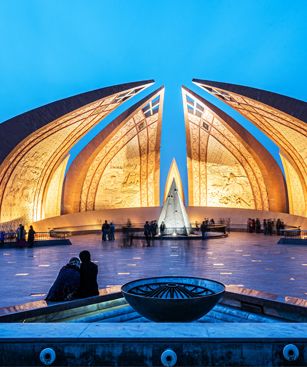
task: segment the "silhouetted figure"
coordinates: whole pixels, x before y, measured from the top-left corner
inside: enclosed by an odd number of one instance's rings
[[[152,238],[154,238],[156,236],[157,232],[157,224],[155,220],[153,220],[152,222],[151,220],[150,227],[150,233]]]
[[[259,218],[257,218],[255,222],[255,227],[256,233],[261,233],[261,224]]]
[[[255,219],[252,219],[252,233],[254,233],[256,228],[256,223]]]
[[[22,243],[25,239],[25,230],[23,225],[21,224],[20,223],[16,231],[16,240],[18,243]]]
[[[228,218],[226,220],[226,227],[229,234],[230,232],[231,220],[232,219]]]
[[[281,234],[280,229],[281,231],[281,221],[279,217],[276,222],[276,231],[277,235],[280,235]]]
[[[150,246],[150,241],[151,229],[150,225],[148,221],[147,220],[144,226],[144,233],[147,245],[148,246]]]
[[[160,235],[163,236],[165,232],[166,226],[163,220],[160,225]]]
[[[33,247],[34,243],[35,235],[36,232],[34,230],[32,225],[31,225],[28,232],[28,237],[27,239],[28,245],[30,248]]]
[[[5,237],[5,233],[2,229],[0,232],[0,244],[3,245],[4,245]]]
[[[273,233],[273,222],[272,220],[268,220],[267,225],[267,233],[268,235],[272,235]]]
[[[109,239],[110,241],[114,241],[115,239],[115,226],[111,221],[109,231]]]
[[[133,244],[133,230],[131,226],[125,226],[127,227],[123,227],[123,246],[126,247],[131,247]]]
[[[251,218],[248,218],[247,223],[247,230],[250,234],[251,233],[252,223],[252,222]]]
[[[73,299],[76,295],[78,291],[80,284],[80,261],[76,256],[70,259],[68,264],[62,267],[54,283],[50,289],[46,298],[47,301],[51,301],[55,302],[66,301]]]
[[[210,225],[214,225],[215,223],[214,219],[212,217],[210,220]]]
[[[96,264],[91,261],[91,256],[89,251],[85,250],[80,252],[79,256],[81,261],[80,274],[80,286],[78,294],[78,297],[83,298],[99,295],[97,280],[98,268]]]
[[[206,239],[207,225],[205,221],[203,221],[201,225],[201,227],[202,239]]]
[[[106,219],[104,223],[102,226],[102,240],[105,241],[107,240],[109,234],[110,226],[107,221]]]
[[[268,233],[268,226],[267,221],[265,218],[263,221],[263,231],[264,235],[267,235]]]

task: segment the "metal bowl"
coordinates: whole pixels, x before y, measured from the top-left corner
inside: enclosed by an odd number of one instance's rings
[[[221,283],[213,280],[194,277],[166,276],[164,277],[158,277],[139,279],[125,284],[121,288],[123,295],[128,303],[140,314],[150,320],[158,322],[187,322],[197,320],[209,312],[217,303],[225,291],[225,286]]]

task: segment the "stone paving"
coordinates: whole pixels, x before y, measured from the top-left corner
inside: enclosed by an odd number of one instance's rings
[[[0,307],[19,304],[44,298],[62,266],[68,261],[70,257],[78,255],[81,250],[88,249],[92,255],[92,259],[99,265],[99,273],[98,282],[100,288],[113,285],[118,285],[137,278],[166,275],[178,275],[208,277],[225,283],[268,292],[285,296],[292,296],[307,299],[307,247],[295,245],[277,245],[278,236],[267,237],[262,234],[231,233],[229,237],[205,241],[195,240],[168,240],[164,241],[156,240],[151,247],[147,247],[144,240],[137,240],[132,247],[128,248],[123,247],[123,242],[121,238],[113,242],[101,242],[101,236],[93,234],[71,237],[72,246],[64,246],[44,247],[29,249],[0,249]]]

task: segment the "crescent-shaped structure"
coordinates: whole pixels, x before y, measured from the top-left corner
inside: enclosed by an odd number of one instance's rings
[[[160,162],[160,141],[164,88],[161,87],[128,109],[108,125],[81,151],[72,164],[68,171],[65,179],[63,201],[63,214],[83,212],[106,209],[148,207],[159,206]]]
[[[0,218],[1,222],[11,221],[18,218],[25,224],[45,218],[60,215],[63,180],[69,152],[73,145],[95,125],[111,112],[125,101],[152,84],[152,80],[113,86],[92,91],[54,102],[25,113],[6,121],[0,125],[1,150],[0,155]]]
[[[281,171],[274,159],[264,147],[244,128],[227,114],[203,98],[183,86],[182,90],[187,142],[187,156],[189,196],[189,206],[203,206],[259,210],[264,211],[288,212],[285,182]]]
[[[302,216],[307,216],[307,124],[307,103],[299,100],[278,94],[258,89],[233,84],[194,79],[194,83],[232,107],[253,123],[269,137],[280,149],[280,154],[285,173],[288,195],[290,214]]]

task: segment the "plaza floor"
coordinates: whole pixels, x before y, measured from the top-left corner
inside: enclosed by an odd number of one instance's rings
[[[307,248],[303,246],[285,245],[277,245],[278,236],[267,237],[261,234],[231,233],[229,237],[204,241],[197,240],[183,241],[176,240],[154,241],[152,247],[146,247],[145,241],[137,240],[132,247],[124,248],[121,237],[113,242],[101,242],[101,236],[93,234],[71,237],[72,246],[43,247],[30,249],[0,249],[0,307],[14,305],[36,300],[43,299],[56,277],[61,267],[66,264],[70,257],[78,255],[80,251],[86,249],[90,251],[93,259],[99,266],[98,284],[100,288],[115,285],[120,285],[137,278],[166,275],[176,275],[197,276],[211,278],[222,282],[227,285],[231,284],[286,296],[292,296],[307,299]]]

